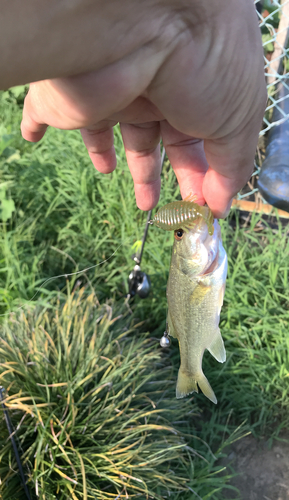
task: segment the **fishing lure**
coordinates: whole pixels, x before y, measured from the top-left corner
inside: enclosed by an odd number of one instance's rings
[[[199,206],[196,202],[197,197],[191,194],[183,200],[171,202],[160,208],[150,223],[155,225],[163,230],[170,231],[179,229],[180,227],[186,231],[193,228],[198,225],[200,218],[205,221],[208,227],[209,235],[212,235],[214,231],[214,218],[212,213],[208,206]]]

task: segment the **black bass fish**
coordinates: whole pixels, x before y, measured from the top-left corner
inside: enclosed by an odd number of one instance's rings
[[[168,310],[167,323],[167,333],[171,336],[176,337],[179,342],[181,362],[179,370],[176,391],[176,397],[181,398],[194,392],[198,392],[198,387],[202,390],[203,394],[213,402],[217,404],[217,399],[202,369],[202,360],[205,348],[221,363],[225,362],[226,358],[225,350],[219,327],[220,313],[223,302],[227,272],[227,256],[222,243],[220,226],[217,220],[213,220],[213,217],[208,207],[199,207],[194,201],[187,200],[171,203],[160,209],[162,214],[166,214],[166,207],[172,210],[171,204],[178,213],[182,213],[181,206],[191,203],[193,217],[189,216],[182,222],[175,213],[173,219],[178,226],[177,230],[174,223],[174,242],[167,289]],[[156,214],[154,221],[158,220]]]

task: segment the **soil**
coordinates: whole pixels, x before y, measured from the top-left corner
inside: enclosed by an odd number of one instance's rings
[[[240,492],[240,496],[232,490],[224,490],[224,499],[261,500],[289,500],[289,436],[282,436],[282,440],[274,441],[270,448],[268,440],[262,439],[257,439],[250,435],[243,438],[229,447],[227,458],[221,462],[227,467],[227,473],[231,471],[239,474],[231,480],[231,485],[237,487]]]

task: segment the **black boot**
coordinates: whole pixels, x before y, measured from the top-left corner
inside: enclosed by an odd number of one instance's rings
[[[258,187],[262,195],[267,202],[276,207],[289,212],[289,123],[288,119],[279,125],[275,125],[269,133],[268,142],[266,150],[266,157],[259,174]],[[278,99],[283,98],[278,104],[279,110],[276,106],[274,109],[272,121],[275,122],[281,121],[284,117],[289,115],[289,80],[287,79],[277,85],[279,88]]]

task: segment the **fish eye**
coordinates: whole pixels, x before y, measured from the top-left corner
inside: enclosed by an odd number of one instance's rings
[[[174,235],[175,239],[178,241],[180,241],[182,239],[184,232],[184,230],[182,229],[177,229],[179,230],[175,230]]]

